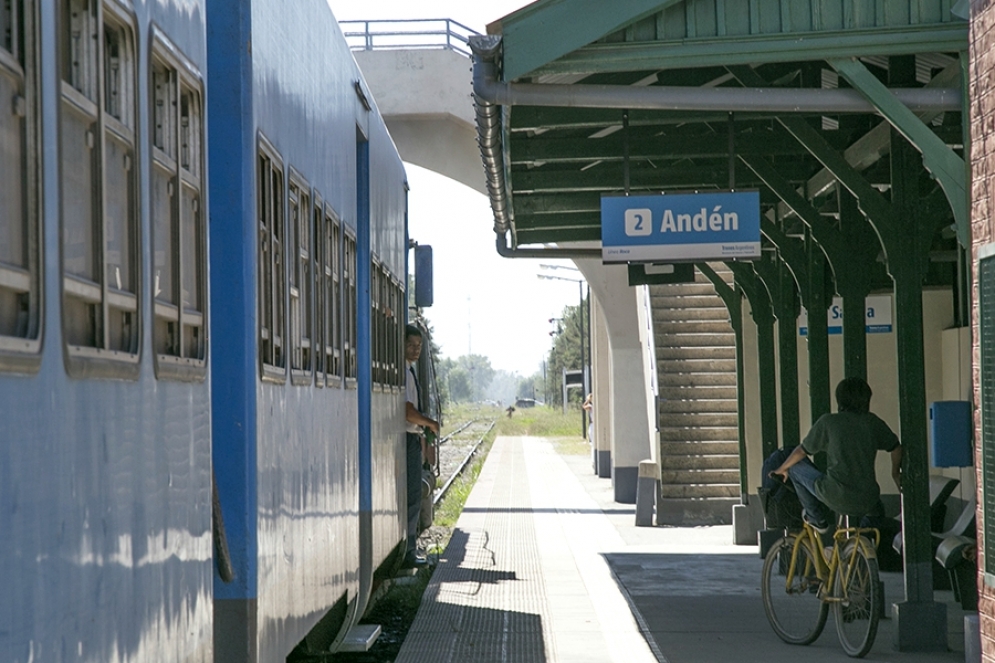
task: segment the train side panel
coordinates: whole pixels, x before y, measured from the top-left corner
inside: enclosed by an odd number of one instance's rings
[[[358,286],[357,271],[371,257],[358,249],[371,230],[358,224],[360,143],[369,144],[371,195],[393,195],[392,210],[403,209],[403,169],[377,113],[366,108],[354,87],[360,75],[330,11],[322,0],[289,3],[256,1],[252,3],[211,2],[209,22],[212,96],[212,133],[214,286],[217,323],[235,343],[214,353],[214,371],[227,377],[214,388],[216,466],[227,532],[238,578],[232,583],[217,582],[219,660],[283,660],[320,622],[335,632],[315,635],[316,647],[360,616],[365,566],[380,565],[403,538],[395,472],[403,432],[401,404],[395,389],[371,405],[380,442],[370,444],[371,432],[360,425],[362,383],[358,347],[370,343],[370,329],[362,324],[369,297]],[[360,520],[360,496],[364,473],[360,450],[366,443],[377,461],[390,467],[376,519],[385,523],[371,560],[363,561]],[[372,233],[397,247],[403,244],[404,216],[396,214],[388,220],[371,219]]]
[[[378,563],[391,554],[399,538],[406,539],[406,458],[404,429],[397,426],[398,417],[403,421],[405,395],[404,328],[407,310],[406,278],[407,234],[407,187],[403,172],[393,166],[396,149],[384,125],[378,123],[370,127],[370,147],[373,170],[378,174],[370,181],[371,251],[375,263],[380,264],[379,323],[374,325],[381,349],[373,354],[383,365],[380,381],[374,380],[372,431],[373,553]],[[374,306],[373,317],[379,316]]]
[[[172,44],[201,103],[205,92],[196,75],[205,70],[204,3],[195,1],[146,3],[74,2],[77,18],[59,10],[58,3],[17,1],[8,4],[23,30],[23,40],[11,50],[22,67],[17,84],[24,98],[24,154],[20,160],[29,185],[19,193],[32,201],[13,214],[7,190],[0,205],[0,244],[24,243],[24,264],[0,250],[0,272],[28,272],[31,283],[20,299],[34,328],[0,328],[0,401],[4,410],[0,447],[0,576],[4,577],[0,601],[0,658],[6,661],[212,661],[212,576],[209,376],[204,335],[174,374],[156,368],[177,358],[154,346],[154,233],[150,209],[149,80],[153,33]],[[103,34],[102,45],[76,55],[77,73],[69,74],[62,63],[73,31]],[[18,132],[7,112],[0,118],[0,133]],[[84,162],[71,150],[79,137],[87,139]],[[196,329],[206,335],[206,309],[201,305]],[[12,69],[0,58],[0,78],[9,84]],[[11,301],[0,286],[0,319]],[[116,64],[117,70],[99,69],[97,57]],[[205,263],[195,285],[206,290]],[[111,88],[112,77],[117,95],[98,94]],[[15,170],[1,163],[6,178]]]

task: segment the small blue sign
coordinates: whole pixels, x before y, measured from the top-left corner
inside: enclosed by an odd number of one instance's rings
[[[758,191],[739,191],[690,194],[669,194],[646,196],[605,196],[601,198],[602,254],[604,263],[689,261],[720,259],[754,259],[760,257],[760,204]]]

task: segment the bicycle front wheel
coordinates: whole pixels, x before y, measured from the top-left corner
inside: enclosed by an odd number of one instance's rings
[[[815,554],[804,541],[798,547],[794,571],[788,578],[792,553],[797,538],[793,535],[788,535],[777,541],[766,555],[762,573],[762,594],[766,615],[775,633],[784,641],[790,644],[806,645],[816,640],[824,628],[828,614],[828,604],[824,603],[818,595],[821,583],[816,573]]]
[[[867,555],[870,543],[863,540],[849,542],[843,549],[840,565],[835,581],[835,596],[841,600],[832,604],[840,643],[848,656],[860,658],[866,655],[874,643],[879,621],[882,598],[880,588],[877,558]],[[852,549],[857,546],[856,555]]]

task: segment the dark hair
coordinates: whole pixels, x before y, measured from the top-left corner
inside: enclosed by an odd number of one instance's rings
[[[835,392],[839,411],[857,412],[864,413],[868,412],[873,391],[864,379],[857,377],[849,377],[840,381]]]
[[[421,330],[416,326],[411,324],[407,324],[405,328],[405,339],[413,336],[421,338],[422,334]]]

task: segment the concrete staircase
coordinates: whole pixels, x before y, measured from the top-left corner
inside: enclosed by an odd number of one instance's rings
[[[696,271],[696,283],[650,286],[659,386],[658,412],[661,444],[661,498],[657,510],[657,524],[692,525],[731,523],[733,505],[739,503],[738,423],[734,334],[727,309],[708,280]],[[715,263],[712,267],[731,284],[732,274],[723,264]]]

